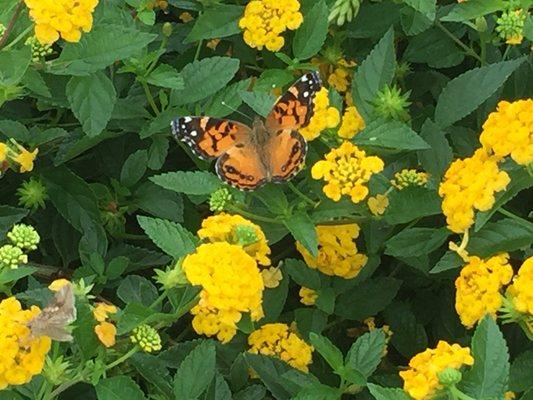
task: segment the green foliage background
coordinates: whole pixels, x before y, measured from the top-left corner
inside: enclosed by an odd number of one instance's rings
[[[136,354],[116,369],[105,369],[127,351],[121,346],[104,352],[93,335],[94,322],[87,304],[79,306],[73,354],[62,345],[52,351],[78,359],[76,369],[93,371],[60,395],[62,399],[282,399],[406,399],[397,372],[414,355],[441,340],[472,346],[476,362],[461,384],[464,392],[476,399],[501,399],[507,390],[519,391],[523,400],[533,399],[533,346],[517,325],[499,326],[486,318],[473,333],[462,327],[455,312],[453,282],[463,262],[446,248],[455,237],[446,228],[436,187],[452,159],[470,155],[478,145],[479,128],[499,100],[531,97],[533,85],[531,46],[533,22],[528,14],[522,46],[507,46],[494,35],[495,20],[504,0],[470,0],[460,5],[452,1],[363,1],[357,17],[328,36],[327,17],[333,1],[302,1],[304,24],[295,33],[285,34],[287,43],[279,55],[246,47],[236,23],[243,13],[244,2],[171,0],[167,13],[144,10],[142,0],[101,0],[94,16],[94,28],[75,44],[58,43],[47,62],[32,63],[30,49],[22,43],[32,25],[24,11],[9,36],[16,41],[0,49],[0,140],[12,138],[29,148],[40,148],[32,176],[42,181],[49,196],[44,209],[31,210],[19,206],[16,191],[29,176],[9,171],[0,180],[0,231],[4,234],[19,220],[34,225],[42,237],[39,251],[31,254],[29,265],[0,277],[1,285],[15,284],[12,292],[29,305],[47,303],[47,282],[65,275],[96,285],[92,292],[122,307],[117,319],[118,335],[125,335],[141,322],[163,324],[164,351],[156,355]],[[247,194],[231,191],[242,205],[234,210],[261,225],[268,237],[275,265],[282,260],[285,279],[279,287],[265,292],[266,321],[296,322],[300,332],[316,349],[310,374],[303,374],[276,360],[245,353],[247,325],[228,346],[197,337],[190,328],[189,310],[198,291],[190,286],[172,290],[162,305],[152,278],[154,268],[161,268],[194,250],[197,240],[194,235],[204,217],[211,214],[206,202],[213,191],[223,186],[208,163],[199,160],[170,137],[169,122],[176,116],[194,114],[243,119],[231,109],[264,114],[273,102],[271,87],[285,88],[308,67],[311,58],[339,44],[345,57],[358,61],[352,85],[353,98],[367,125],[352,141],[385,160],[384,176],[391,178],[395,171],[419,166],[432,175],[428,186],[393,192],[383,218],[374,218],[363,203],[332,202],[323,195],[321,183],[312,180],[308,167],[292,182],[320,205],[311,207],[285,185],[271,185]],[[527,220],[530,210],[532,177],[512,163],[504,165],[513,180],[491,211],[478,214],[467,250],[483,258],[507,250],[516,266],[532,252],[533,224]],[[363,229],[357,246],[370,260],[354,280],[328,277],[306,267],[294,247],[295,238],[313,253],[318,250],[314,225],[334,220],[357,220]],[[372,106],[378,91],[393,83],[410,93],[409,123],[375,117]],[[384,358],[385,334],[378,329],[353,340],[345,330],[363,326],[361,321],[372,316],[395,332]],[[24,387],[0,392],[0,400],[37,399],[44,379],[41,375]],[[316,306],[304,307],[297,301],[299,285],[318,291]],[[309,167],[328,150],[328,143],[319,140],[310,144]],[[0,0],[0,23],[8,23],[16,0]],[[370,181],[371,194],[382,193],[388,186],[383,175]],[[189,23],[180,23],[178,16],[186,10],[197,17]],[[340,95],[330,88],[331,103],[341,106]],[[407,75],[398,75],[398,64],[412,66]],[[222,38],[215,50],[206,47],[207,40]],[[247,368],[254,368],[260,379],[250,381]],[[164,22],[173,24],[168,38],[163,33]],[[522,8],[527,11],[532,2],[522,0]],[[487,30],[478,30],[483,19]],[[254,91],[247,91],[253,78]]]

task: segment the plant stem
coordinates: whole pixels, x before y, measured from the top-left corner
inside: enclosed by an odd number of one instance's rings
[[[162,294],[155,300],[154,301],[149,307],[149,308],[153,308],[152,309],[163,302],[167,295],[167,291],[165,289]]]
[[[203,40],[200,40],[197,47],[194,59],[194,61],[197,61],[199,58],[201,50],[203,44]]]
[[[467,395],[458,389],[457,388],[455,385],[448,387],[448,390],[454,400],[476,400],[471,397]]]
[[[46,400],[54,400],[60,394],[69,388],[73,386],[78,383],[82,382],[84,380],[80,377],[78,377],[68,382],[63,383],[54,390],[43,399]]]
[[[307,203],[312,206],[315,207],[317,206],[317,203],[315,202],[299,190],[293,183],[289,181],[289,182],[286,183],[291,190],[293,192]]]
[[[156,105],[153,97],[151,93],[147,83],[141,81],[141,84],[144,90],[147,100],[156,116],[158,116],[160,113]]]
[[[283,224],[283,222],[275,219],[263,216],[258,215],[241,209],[239,207],[233,206],[229,206],[227,210],[232,211],[238,213],[248,218],[253,219],[264,222],[269,223],[279,224]]]
[[[20,1],[17,5],[13,14],[4,33],[0,39],[0,49],[5,45],[8,39],[21,12],[24,6],[24,2]]]
[[[484,63],[482,58],[470,47],[465,44],[459,39],[443,25],[440,21],[436,21],[434,26],[436,26],[440,29],[452,40],[460,47],[469,55],[473,57],[477,60],[482,64]]]
[[[4,47],[4,50],[8,50],[9,49],[16,44],[22,40],[33,28],[33,26],[30,26],[27,28],[20,34],[11,42]]]
[[[122,356],[110,364],[106,366],[105,370],[107,371],[115,367],[129,359],[132,356],[139,351],[139,347],[136,345],[126,353]]]

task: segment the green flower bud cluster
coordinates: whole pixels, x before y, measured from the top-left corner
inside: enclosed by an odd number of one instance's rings
[[[23,224],[16,224],[9,233],[8,232],[7,236],[13,244],[21,249],[33,250],[37,250],[37,245],[40,241],[40,237],[36,230],[31,226]]]
[[[130,339],[133,343],[137,344],[142,350],[148,353],[161,350],[162,347],[161,342],[161,338],[157,331],[153,328],[146,324],[142,324],[135,328],[132,332]]]
[[[239,245],[244,247],[255,243],[259,241],[259,239],[255,230],[254,227],[246,225],[237,225],[234,231],[234,242]]]
[[[233,196],[227,188],[220,188],[211,194],[209,201],[210,210],[214,212],[219,212],[224,210],[228,203],[232,200]]]
[[[39,180],[32,177],[28,180],[23,182],[17,190],[18,202],[23,207],[35,210],[39,208],[45,208],[45,202],[48,198],[47,190],[43,183]]]
[[[167,267],[164,271],[156,269],[156,281],[164,288],[162,289],[168,290],[173,288],[182,286],[188,283],[188,281],[181,267],[180,262],[177,262],[174,267]]]
[[[395,174],[394,178],[391,182],[394,187],[399,190],[411,186],[422,186],[426,185],[428,178],[427,174],[423,172],[419,172],[414,169],[403,169]]]
[[[411,103],[408,99],[410,92],[402,94],[399,88],[395,86],[391,87],[387,86],[377,94],[376,98],[373,104],[375,113],[379,116],[388,119],[393,119],[403,121],[408,121],[410,118],[407,109]]]
[[[519,44],[522,40],[524,26],[526,18],[526,13],[522,12],[522,10],[516,10],[514,11],[507,11],[503,12],[501,16],[496,20],[497,26],[495,28],[501,38],[505,40],[510,44]]]
[[[28,259],[27,256],[19,247],[7,244],[0,247],[0,269],[16,269],[21,264],[26,264]]]
[[[52,45],[46,44],[41,44],[35,36],[31,36],[26,40],[25,44],[31,47],[32,61],[35,63],[39,62],[47,56],[53,53]]]
[[[350,22],[358,13],[360,6],[360,0],[337,0],[334,4],[331,10],[329,17],[330,22],[334,21],[338,26],[342,26],[346,22]]]

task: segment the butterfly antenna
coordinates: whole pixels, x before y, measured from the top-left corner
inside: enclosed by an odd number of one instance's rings
[[[221,104],[234,112],[243,116],[249,120],[252,121],[254,120],[251,117],[240,111],[235,108],[234,108],[229,105],[224,101],[221,101]]]

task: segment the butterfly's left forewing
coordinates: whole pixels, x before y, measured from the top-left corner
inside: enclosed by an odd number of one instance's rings
[[[205,117],[186,116],[174,119],[171,124],[173,133],[176,138],[188,144],[193,151],[202,158],[207,159],[212,159],[220,156],[237,143],[248,141],[250,136],[251,129],[247,126],[239,122],[230,120]]]

